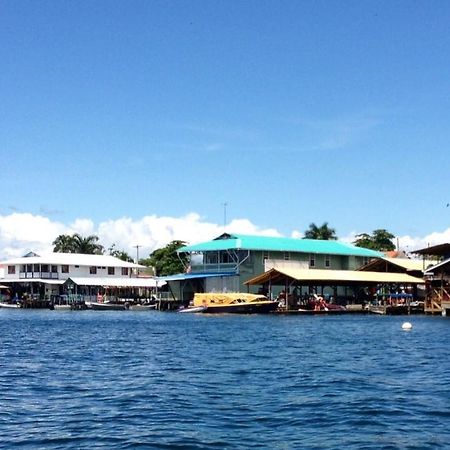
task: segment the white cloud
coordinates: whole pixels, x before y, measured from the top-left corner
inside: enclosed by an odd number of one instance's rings
[[[30,251],[41,253],[51,252],[53,248],[52,243],[58,235],[77,232],[84,236],[94,234],[98,236],[101,244],[107,249],[113,244],[120,250],[124,250],[132,256],[136,256],[136,246],[139,245],[139,257],[146,257],[154,250],[164,246],[173,240],[181,240],[191,244],[209,240],[214,238],[225,232],[255,235],[276,236],[281,236],[280,232],[274,228],[261,228],[247,219],[236,219],[230,222],[226,227],[206,221],[197,213],[191,213],[181,217],[172,217],[149,215],[136,220],[126,217],[101,222],[97,225],[89,218],[80,218],[69,224],[53,221],[47,217],[25,213],[13,213],[9,215],[0,216],[0,259],[4,259],[21,256]],[[433,232],[423,237],[399,236],[398,240],[401,249],[409,252],[431,245],[450,242],[450,228],[441,232]],[[354,242],[357,232],[353,232],[339,239],[345,242]],[[303,238],[303,233],[294,229],[290,235],[295,238]]]
[[[272,236],[280,236],[279,232],[274,229],[262,229],[246,219],[236,219],[229,223],[226,228],[217,224],[205,221],[196,213],[191,213],[182,217],[146,216],[136,220],[126,217],[100,222],[97,226],[91,219],[81,218],[67,225],[59,222],[53,222],[48,218],[38,215],[13,213],[7,216],[0,216],[0,258],[4,259],[21,256],[31,250],[40,253],[52,252],[53,247],[52,243],[58,235],[78,233],[84,236],[95,234],[99,237],[99,241],[107,250],[113,243],[117,249],[125,251],[134,257],[136,253],[136,246],[139,246],[139,257],[145,257],[154,250],[164,246],[173,240],[181,240],[191,244],[213,239],[225,231],[246,234],[256,234]]]

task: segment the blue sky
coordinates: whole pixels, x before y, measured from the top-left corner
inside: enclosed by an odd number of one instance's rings
[[[138,221],[147,216],[179,218],[195,212],[207,223],[223,225],[223,202],[227,202],[227,220],[245,219],[261,229],[271,228],[286,236],[306,230],[311,222],[329,222],[340,237],[384,227],[396,235],[423,236],[448,229],[450,216],[448,183],[450,130],[450,3],[446,1],[97,1],[37,1],[3,0],[0,4],[0,150],[2,165],[0,215],[4,218],[16,213],[47,217],[52,222],[70,224],[83,217],[97,224],[125,217]]]

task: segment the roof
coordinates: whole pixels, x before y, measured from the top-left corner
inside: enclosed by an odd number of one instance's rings
[[[51,253],[40,256],[21,257],[0,262],[0,265],[32,264],[74,265],[85,266],[99,266],[116,267],[139,268],[143,268],[144,266],[124,261],[118,258],[108,255],[77,254],[75,253]]]
[[[432,274],[436,272],[439,273],[447,273],[450,269],[450,258],[447,259],[427,269],[426,274]]]
[[[441,256],[450,255],[450,243],[442,243],[444,244],[440,244],[433,246],[414,251],[412,253],[424,255],[430,255]]]
[[[79,286],[91,286],[114,287],[140,287],[144,288],[147,287],[149,288],[160,287],[166,284],[165,281],[154,278],[117,278],[95,277],[71,277],[64,281],[67,282],[71,281]]]
[[[379,268],[384,268],[387,273],[387,267],[393,265],[405,271],[418,271],[423,272],[430,263],[421,259],[395,258],[382,258],[370,262],[357,270],[362,271],[375,271]]]
[[[363,271],[338,270],[302,269],[270,269],[270,270],[245,282],[244,284],[255,285],[261,285],[269,282],[282,285],[285,283],[286,278],[307,283],[313,282],[318,284],[329,283],[343,285],[358,283],[397,283],[420,284],[424,283],[424,279],[413,277],[404,273],[375,272]]]
[[[240,250],[279,251],[306,253],[328,254],[352,256],[357,256],[377,258],[382,257],[383,253],[342,242],[333,240],[325,240],[303,239],[280,237],[259,236],[234,234],[223,234],[214,240],[192,245],[181,247],[178,251],[179,253],[230,250]]]
[[[206,278],[218,277],[231,276],[237,275],[236,272],[222,272],[208,273],[204,273],[198,272],[200,273],[183,273],[165,276],[159,277],[160,280],[171,281],[180,281],[193,279]]]

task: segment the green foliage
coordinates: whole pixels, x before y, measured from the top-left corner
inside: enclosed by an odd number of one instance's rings
[[[335,229],[328,226],[328,222],[324,222],[319,228],[315,223],[311,223],[308,230],[305,231],[304,239],[329,240],[337,240]]]
[[[353,244],[357,246],[379,251],[390,251],[395,250],[395,246],[392,240],[396,237],[385,229],[378,229],[373,231],[372,235],[365,233],[358,234]]]
[[[115,244],[112,244],[110,248],[108,249],[109,255],[113,256],[127,262],[134,262],[133,258],[123,250],[119,250],[115,248]]]
[[[69,253],[94,254],[103,254],[104,249],[103,246],[98,243],[99,238],[95,235],[84,237],[77,233],[70,235],[60,235],[53,241],[52,245],[54,245],[54,252]]]
[[[147,260],[142,260],[141,263],[155,268],[155,272],[157,276],[162,276],[175,274],[184,272],[188,259],[187,255],[182,255],[178,256],[177,251],[178,249],[186,244],[185,242],[178,240],[174,240],[164,247],[156,250],[152,252]]]

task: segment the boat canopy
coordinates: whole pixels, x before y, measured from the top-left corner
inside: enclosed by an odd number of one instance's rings
[[[246,303],[258,301],[268,301],[267,297],[263,295],[252,294],[248,293],[196,293],[194,296],[194,306],[203,306],[213,304],[221,304],[223,305],[235,303],[239,301]]]

